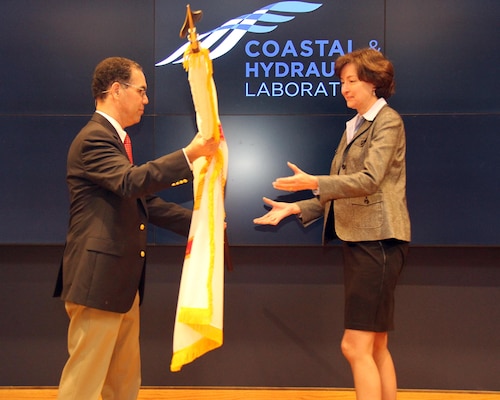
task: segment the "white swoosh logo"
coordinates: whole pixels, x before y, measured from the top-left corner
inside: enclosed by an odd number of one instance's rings
[[[215,59],[227,53],[249,32],[259,34],[264,34],[272,31],[277,28],[278,24],[290,21],[295,18],[294,14],[310,12],[314,11],[323,5],[319,3],[311,3],[300,1],[285,1],[274,3],[257,10],[250,14],[243,15],[228,21],[214,30],[199,35],[198,38],[203,48],[211,49],[210,54],[210,59]],[[184,53],[190,42],[187,42],[162,61],[157,63],[156,66],[163,66],[169,64],[177,64],[182,62]]]

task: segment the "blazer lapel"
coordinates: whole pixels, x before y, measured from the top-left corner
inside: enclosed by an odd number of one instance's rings
[[[94,113],[91,119],[91,120],[100,124],[107,130],[112,134],[115,140],[118,144],[123,154],[128,158],[128,156],[124,145],[118,133],[114,127],[105,117],[98,113]]]
[[[91,120],[100,124],[105,128],[111,133],[118,144],[121,150],[124,155],[128,160],[128,156],[124,145],[118,133],[111,123],[103,116],[98,113],[94,113]],[[142,207],[145,215],[148,216],[148,212],[147,205],[146,201],[144,197],[137,198],[138,205]]]
[[[358,129],[358,131],[357,131],[349,145],[350,145],[369,129],[369,128],[373,122],[373,121],[364,120],[360,127]]]

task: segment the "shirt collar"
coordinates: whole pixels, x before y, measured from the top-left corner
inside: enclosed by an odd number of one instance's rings
[[[102,111],[96,110],[95,112],[101,115],[107,119],[112,125],[115,129],[119,135],[122,142],[124,142],[125,138],[127,134],[123,129],[119,123],[112,117]]]
[[[379,98],[372,106],[367,112],[362,115],[365,120],[369,121],[373,121],[379,112],[387,103],[385,99],[383,98]]]
[[[378,113],[387,103],[384,98],[379,98],[366,113],[362,114],[364,115],[357,114],[350,120],[346,122],[346,126],[347,142],[350,143],[363,121],[363,120],[372,121],[374,120]]]

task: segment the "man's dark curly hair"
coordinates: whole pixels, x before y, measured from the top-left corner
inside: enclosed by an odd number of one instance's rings
[[[114,82],[126,83],[129,82],[133,67],[142,71],[142,67],[135,61],[121,57],[111,57],[103,60],[96,66],[93,76],[92,83],[92,92],[94,99],[103,99],[107,94],[106,92]]]

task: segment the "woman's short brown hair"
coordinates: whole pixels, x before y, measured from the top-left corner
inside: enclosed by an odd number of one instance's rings
[[[341,56],[335,62],[335,73],[339,78],[343,68],[350,63],[355,65],[359,79],[363,81],[371,83],[375,85],[375,92],[377,97],[387,99],[395,93],[394,70],[393,64],[379,51],[369,48],[363,48]]]

